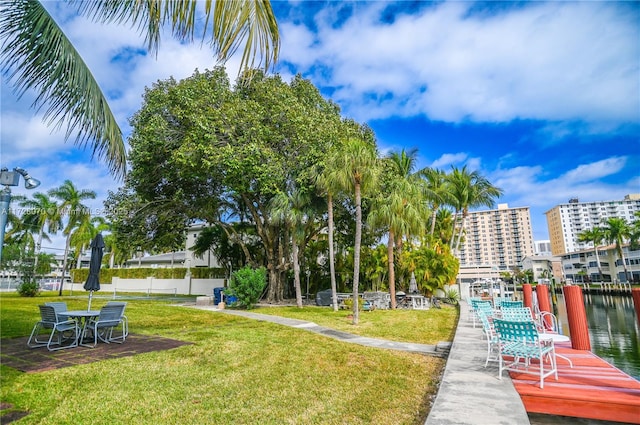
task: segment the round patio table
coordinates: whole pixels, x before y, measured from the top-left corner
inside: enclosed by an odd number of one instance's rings
[[[545,340],[549,341],[550,340],[554,342],[554,344],[557,342],[570,342],[570,338],[565,335],[554,333],[539,333],[540,340]],[[560,357],[566,360],[569,364],[572,369],[573,367],[572,361],[567,357],[556,353],[556,357]]]
[[[77,337],[78,344],[87,347],[92,347],[91,345],[87,345],[83,343],[84,337],[85,339],[87,329],[87,325],[90,320],[99,316],[101,311],[93,310],[68,310],[70,311],[59,312],[58,315],[72,318],[78,322],[81,331]]]

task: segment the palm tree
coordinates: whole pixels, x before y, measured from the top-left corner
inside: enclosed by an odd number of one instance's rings
[[[59,296],[62,296],[62,292],[65,273],[66,272],[72,233],[76,227],[90,216],[89,209],[81,202],[87,199],[95,199],[96,195],[95,191],[85,190],[78,190],[70,180],[65,180],[63,184],[59,187],[49,191],[49,195],[61,201],[60,208],[62,212],[67,214],[68,218],[67,224],[62,233],[66,235],[65,250],[64,254],[62,276],[59,291]]]
[[[56,234],[62,227],[62,219],[60,213],[60,209],[55,201],[50,199],[48,195],[43,193],[38,192],[33,195],[33,199],[27,199],[20,202],[20,205],[28,209],[23,219],[38,229],[38,236],[35,248],[34,270],[37,268],[39,255],[41,250],[42,241],[46,227],[49,234]]]
[[[272,218],[274,223],[285,223],[289,227],[291,235],[294,272],[294,285],[296,296],[296,302],[298,307],[303,308],[301,292],[299,249],[300,245],[303,241],[305,235],[304,229],[305,225],[308,220],[311,213],[310,206],[310,197],[303,191],[295,188],[290,194],[280,193],[273,198],[271,202],[271,210]]]
[[[392,310],[396,308],[395,291],[395,274],[394,247],[401,251],[402,236],[421,232],[423,227],[423,212],[421,208],[423,204],[417,176],[413,172],[417,156],[417,150],[412,150],[408,155],[404,150],[400,153],[392,152],[387,158],[390,171],[385,187],[375,199],[373,207],[368,220],[373,224],[380,224],[386,226],[388,230],[387,250],[389,274],[389,286]]]
[[[77,268],[81,268],[81,260],[82,254],[89,246],[94,237],[101,232],[110,229],[103,217],[92,217],[89,215],[83,215],[80,222],[78,222],[70,238],[70,246],[74,248],[77,264]]]
[[[440,207],[445,204],[452,203],[451,194],[447,181],[446,174],[443,170],[426,167],[418,172],[418,174],[424,181],[424,191],[431,210],[431,222],[429,234],[433,236],[435,231],[437,214]]]
[[[619,258],[621,260],[624,270],[626,280],[630,282],[628,270],[622,247],[625,241],[631,237],[631,228],[624,218],[614,217],[609,217],[604,223],[603,231],[605,240],[609,243],[615,243],[615,248]]]
[[[503,191],[499,188],[494,186],[483,176],[476,171],[471,172],[467,171],[466,165],[460,170],[454,167],[452,172],[448,177],[452,190],[452,195],[455,200],[454,205],[456,209],[456,218],[454,221],[454,227],[458,214],[461,214],[462,219],[459,228],[455,245],[452,245],[452,251],[458,252],[466,219],[470,208],[485,206],[491,208],[495,205],[495,199],[502,195]],[[454,228],[451,244],[456,233]]]
[[[367,191],[369,187],[376,181],[379,172],[378,159],[375,145],[358,138],[350,138],[345,143],[336,159],[335,164],[337,173],[336,180],[340,187],[347,188],[354,193],[354,202],[356,210],[356,221],[354,251],[353,300],[353,324],[357,325],[359,320],[358,293],[360,266],[360,254],[362,234],[362,193]]]
[[[330,267],[330,277],[332,296],[332,305],[334,311],[338,311],[337,288],[335,269],[334,223],[333,204],[334,194],[340,191],[339,174],[340,170],[336,168],[335,163],[337,160],[338,151],[334,149],[329,154],[326,165],[322,173],[318,174],[316,180],[316,184],[321,191],[325,193],[327,198],[328,222],[329,265]]]
[[[594,249],[597,265],[598,270],[601,281],[604,280],[603,272],[599,256],[598,249],[599,244],[603,241],[605,235],[603,229],[599,227],[594,227],[578,234],[578,241],[583,242],[588,242],[593,243]]]
[[[106,161],[113,173],[123,177],[126,166],[126,153],[121,131],[102,92],[86,64],[64,33],[40,2],[33,0],[1,0],[0,5],[0,38],[3,47],[0,56],[3,72],[8,75],[19,98],[28,90],[35,89],[37,96],[34,106],[38,109],[47,105],[44,117],[48,124],[57,127],[66,123],[66,139],[76,133],[76,144],[82,146],[91,145],[94,154]],[[224,61],[234,54],[242,41],[246,40],[240,70],[256,65],[256,56],[264,56],[264,68],[269,69],[277,59],[279,51],[279,31],[270,1],[204,1],[204,20],[196,12],[198,0],[180,1],[94,1],[78,2],[78,13],[100,23],[113,22],[140,27],[152,53],[157,52],[164,23],[169,21],[173,36],[182,41],[192,41],[196,26],[203,27],[203,38],[212,29],[210,42],[219,60]]]

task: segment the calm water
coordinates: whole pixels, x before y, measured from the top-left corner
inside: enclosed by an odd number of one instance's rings
[[[628,297],[597,295],[585,295],[585,306],[588,322],[592,352],[640,381],[640,333],[632,298]],[[563,298],[559,294],[558,299],[558,317],[565,334],[569,334],[565,304]]]

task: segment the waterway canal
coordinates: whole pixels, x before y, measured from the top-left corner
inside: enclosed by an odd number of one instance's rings
[[[640,331],[633,303],[633,299],[629,296],[589,295],[585,294],[585,306],[589,329],[591,346],[592,351],[600,357],[637,379],[640,380]],[[563,296],[558,295],[558,317],[565,334],[569,335],[566,310]]]

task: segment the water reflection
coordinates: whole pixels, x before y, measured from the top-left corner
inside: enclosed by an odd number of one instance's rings
[[[640,380],[640,333],[633,304],[632,297],[596,295],[585,295],[585,306],[587,317],[592,351],[600,357],[637,379]],[[565,304],[563,297],[558,296],[558,316],[565,334],[569,334]]]

